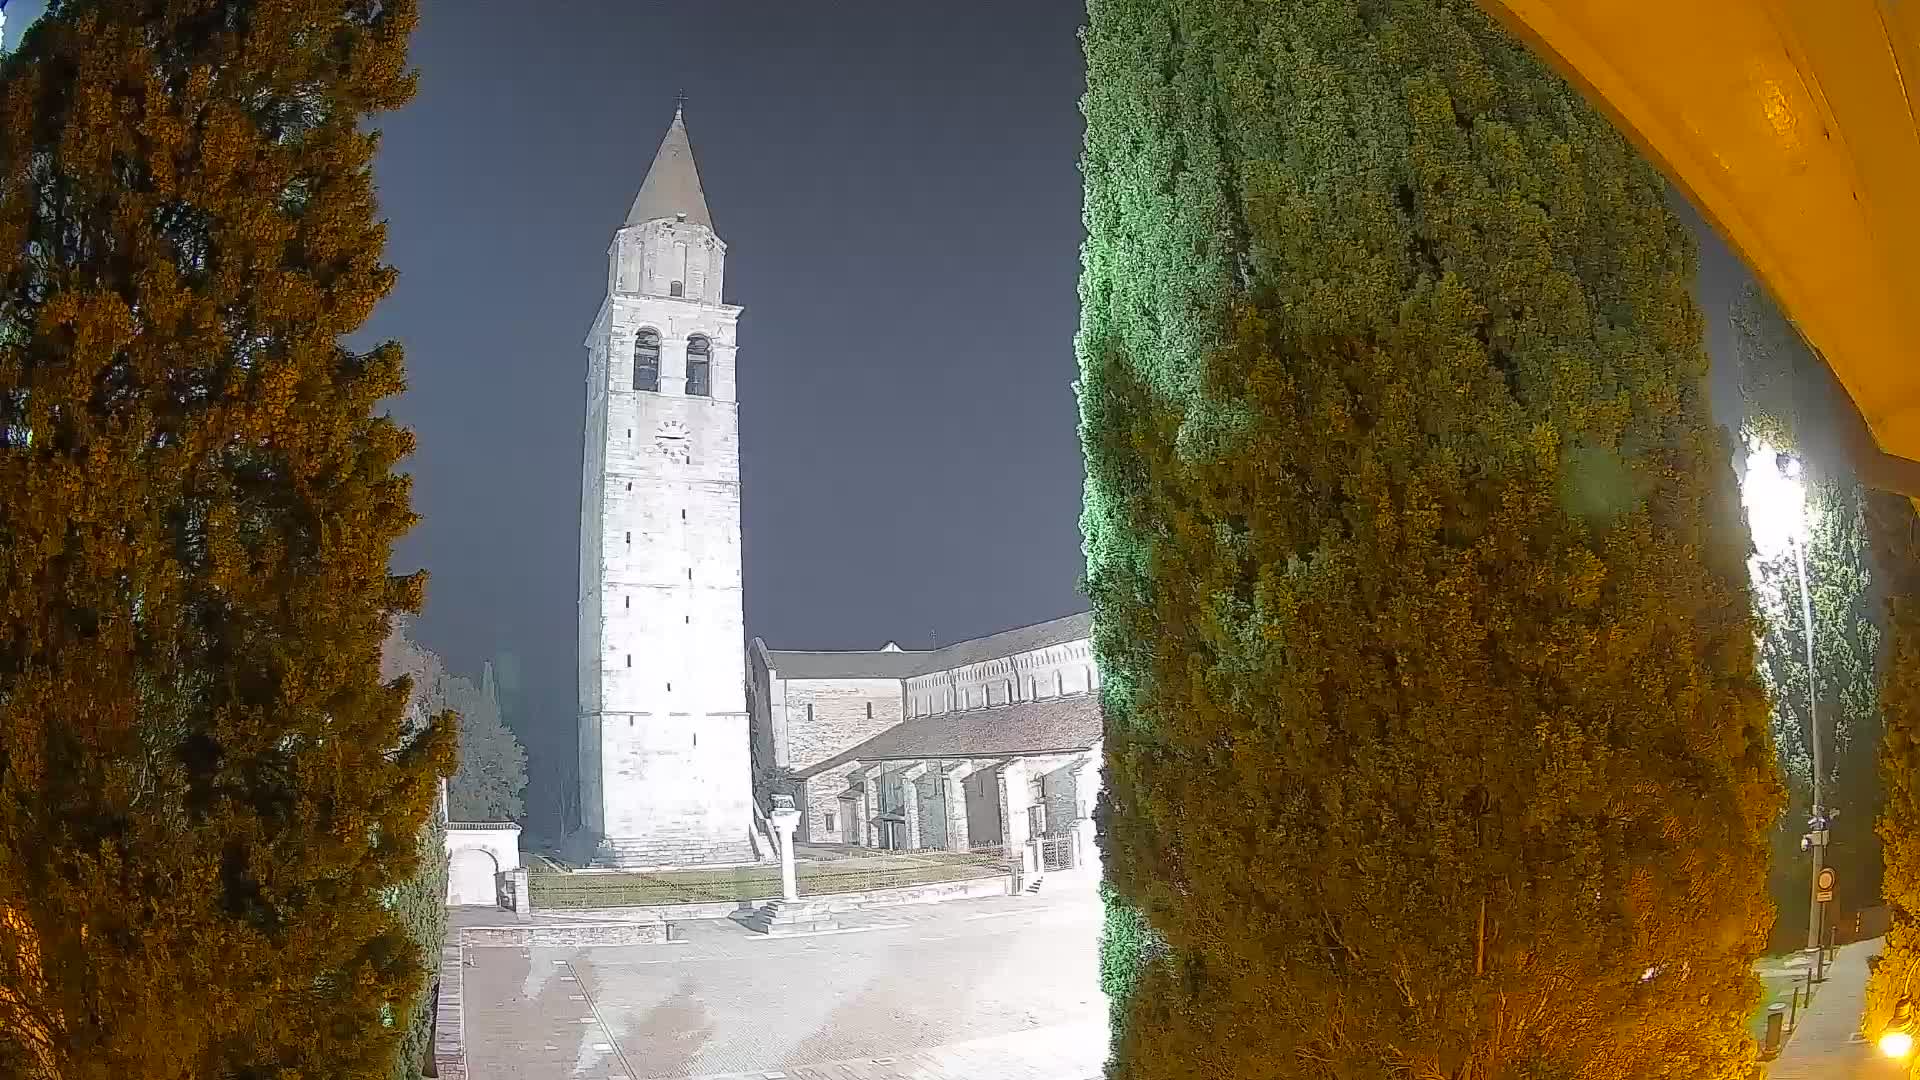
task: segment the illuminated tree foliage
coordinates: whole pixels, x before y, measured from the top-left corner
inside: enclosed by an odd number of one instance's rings
[[[1876,492],[1869,494],[1869,517],[1876,552],[1887,571],[1887,650],[1881,665],[1880,701],[1884,732],[1881,744],[1881,765],[1884,799],[1877,827],[1884,854],[1883,890],[1892,924],[1870,979],[1863,1029],[1876,1037],[1893,1016],[1901,998],[1920,998],[1920,837],[1920,522],[1911,503],[1903,497]]]
[[[1874,826],[1882,798],[1877,757],[1881,734],[1876,667],[1881,641],[1865,512],[1866,494],[1802,405],[1819,392],[1820,362],[1758,284],[1749,284],[1734,307],[1731,319],[1744,412],[1742,437],[1804,459],[1807,539],[1803,554],[1813,612],[1815,696],[1823,742],[1823,796],[1826,807],[1841,811],[1831,832],[1827,860],[1839,873],[1835,918],[1879,903],[1882,855]],[[1772,730],[1790,800],[1772,832],[1770,892],[1779,910],[1771,947],[1784,950],[1806,945],[1812,868],[1800,847],[1813,803],[1806,627],[1797,562],[1787,550],[1757,550],[1748,564],[1762,629],[1757,666],[1772,705]],[[1773,463],[1757,460],[1752,467],[1771,468]]]
[[[0,1073],[84,1078],[385,1077],[427,973],[389,899],[414,874],[438,774],[451,768],[453,731],[441,724],[407,741],[407,684],[380,681],[380,649],[391,613],[418,608],[422,579],[388,575],[393,542],[413,524],[407,478],[394,472],[412,437],[374,409],[402,388],[402,355],[392,344],[361,353],[343,345],[393,283],[373,205],[371,115],[401,105],[413,89],[404,54],[416,14],[411,0],[66,0],[54,3],[0,68],[0,634],[0,976]]]
[[[1088,472],[1084,532],[1106,702],[1107,795],[1101,836],[1118,913],[1104,935],[1106,985],[1122,992],[1111,1073],[1117,1077],[1358,1078],[1745,1077],[1754,1051],[1744,1026],[1767,924],[1765,842],[1780,800],[1755,649],[1730,446],[1708,418],[1703,325],[1689,293],[1695,255],[1657,176],[1585,103],[1463,0],[1090,0],[1080,401]]]
[[[390,679],[405,673],[413,679],[420,705],[429,715],[447,714],[458,730],[458,768],[448,783],[451,819],[465,822],[508,821],[519,819],[524,809],[522,794],[526,787],[526,754],[502,719],[501,704],[491,676],[491,664],[484,667],[480,685],[465,677],[449,675],[443,658],[411,639],[411,622],[398,621],[384,653],[383,677]]]

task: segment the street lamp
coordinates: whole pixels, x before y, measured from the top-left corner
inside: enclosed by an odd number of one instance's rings
[[[1878,1047],[1881,1053],[1889,1058],[1904,1059],[1912,1053],[1914,1042],[1912,1031],[1914,1027],[1910,1000],[1903,996],[1897,1003],[1894,1016],[1878,1040]]]
[[[1818,720],[1812,609],[1805,558],[1808,518],[1802,463],[1790,454],[1779,452],[1764,441],[1751,441],[1741,492],[1755,546],[1762,558],[1771,560],[1790,553],[1796,567],[1806,644],[1808,728],[1812,768],[1812,806],[1808,831],[1801,846],[1811,854],[1811,868],[1808,948],[1821,948],[1822,904],[1818,899],[1820,870],[1824,869],[1829,820],[1823,797],[1823,755]]]

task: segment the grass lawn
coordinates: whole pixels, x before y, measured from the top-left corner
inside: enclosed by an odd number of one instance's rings
[[[779,866],[757,865],[722,869],[616,873],[572,873],[533,867],[528,885],[535,908],[596,908],[681,903],[767,900],[780,895]],[[801,896],[832,894],[991,877],[1009,872],[1003,858],[996,856],[941,852],[920,852],[817,861],[799,861],[795,867]]]

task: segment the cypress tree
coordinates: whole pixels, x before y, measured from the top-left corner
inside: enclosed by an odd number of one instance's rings
[[[1702,322],[1689,292],[1696,257],[1655,173],[1576,95],[1464,0],[1090,0],[1079,402],[1088,475],[1083,525],[1106,707],[1103,843],[1113,902],[1103,979],[1121,992],[1111,1074],[1117,1077],[1737,1077],[1751,1065],[1752,962],[1767,932],[1765,836],[1779,805],[1728,444],[1709,420]]]
[[[447,935],[447,897],[449,861],[446,846],[446,819],[436,809],[418,841],[419,872],[390,892],[389,905],[400,919],[427,972],[437,971],[441,951]],[[390,1069],[390,1080],[413,1080],[426,1074],[425,1065],[433,1055],[434,996],[423,989],[408,1009],[402,1002],[389,1012],[389,1021],[406,1024]]]
[[[1876,826],[1883,849],[1883,891],[1891,922],[1881,953],[1870,974],[1863,1026],[1867,1036],[1876,1038],[1894,1016],[1901,1000],[1920,1001],[1920,518],[1907,498],[1875,491],[1868,496],[1868,516],[1876,553],[1887,572],[1888,611],[1885,651],[1881,664],[1880,704],[1883,727],[1880,764],[1884,796]]]
[[[0,1030],[0,1063],[67,1079],[388,1075],[402,1024],[426,980],[422,959],[388,901],[391,888],[414,877],[437,774],[450,770],[453,732],[442,724],[406,741],[407,682],[382,683],[379,651],[391,614],[418,608],[423,580],[388,574],[393,544],[413,523],[407,478],[394,472],[413,439],[375,407],[402,388],[402,354],[390,343],[363,352],[344,344],[392,284],[373,198],[371,115],[401,105],[413,90],[404,55],[416,14],[411,0],[61,0],[0,66],[0,620]]]

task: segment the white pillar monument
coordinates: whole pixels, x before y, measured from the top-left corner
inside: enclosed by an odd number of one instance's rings
[[[794,807],[792,796],[774,795],[773,800],[774,808],[770,818],[778,839],[781,871],[782,897],[788,904],[798,901],[797,881],[793,840],[800,814]]]

